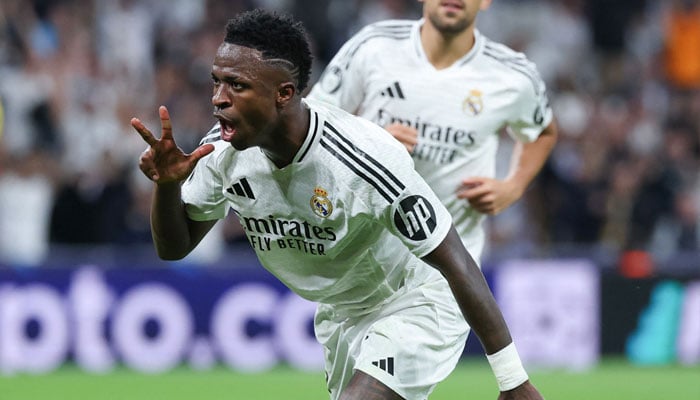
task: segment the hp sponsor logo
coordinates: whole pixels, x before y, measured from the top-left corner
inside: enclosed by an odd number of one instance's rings
[[[394,222],[397,228],[403,235],[412,240],[418,241],[426,239],[428,234],[433,232],[436,227],[436,221],[434,209],[428,201],[423,197],[418,195],[414,195],[406,198],[400,202],[400,204],[394,214]]]

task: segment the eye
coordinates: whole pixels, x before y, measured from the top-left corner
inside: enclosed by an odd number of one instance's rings
[[[237,78],[231,77],[224,77],[221,79],[216,76],[212,74],[211,78],[214,88],[218,88],[220,85],[224,84],[234,90],[244,90],[246,87],[246,85],[240,82]]]
[[[228,85],[235,90],[240,90],[244,88],[245,87],[242,83],[235,79],[228,79],[225,81],[227,85]]]

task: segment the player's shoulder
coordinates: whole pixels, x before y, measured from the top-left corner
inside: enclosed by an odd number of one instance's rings
[[[411,30],[419,21],[415,20],[403,19],[388,19],[390,20],[385,20],[374,22],[365,26],[363,29],[370,32],[401,31]]]
[[[482,69],[487,70],[497,74],[509,76],[509,81],[520,81],[524,84],[539,86],[541,82],[541,78],[538,71],[536,64],[529,59],[525,53],[516,50],[502,43],[497,42],[477,32],[479,43],[480,41],[480,63],[487,68]]]
[[[304,101],[310,109],[318,113],[320,118],[323,122],[323,130],[329,135],[336,136],[341,138],[348,143],[352,143],[352,146],[363,151],[374,152],[373,148],[378,151],[391,151],[395,149],[400,152],[405,152],[405,150],[395,138],[388,132],[380,126],[369,120],[352,114],[340,108],[328,103],[316,99],[306,98]]]
[[[217,141],[221,141],[221,124],[217,123],[211,127],[203,136],[200,140],[199,144],[200,146],[204,144],[212,143],[216,143]]]
[[[495,41],[482,34],[479,33],[481,45],[481,54],[494,63],[507,66],[512,65],[524,65],[526,64],[534,67],[534,63],[530,61],[525,53],[516,50],[504,44]]]
[[[318,99],[308,97],[304,99],[305,104],[313,111],[319,115],[319,119],[323,121],[324,127],[332,126],[330,127],[338,126],[334,129],[339,129],[345,132],[349,135],[355,136],[357,132],[362,131],[359,126],[364,125],[364,119],[352,114],[337,106]],[[370,130],[374,130],[380,126],[370,126]]]
[[[411,32],[414,27],[418,22],[414,20],[407,20],[394,19],[375,22],[365,26],[356,33],[353,37],[353,41],[362,43],[393,42],[406,40],[410,38]]]
[[[216,123],[206,132],[200,140],[199,143],[200,146],[206,144],[214,144],[216,151],[227,146],[230,147],[228,143],[222,140],[221,135],[221,127],[219,123]]]
[[[336,63],[345,64],[349,64],[354,60],[372,59],[375,56],[379,56],[388,57],[388,54],[396,54],[396,50],[402,47],[405,43],[409,43],[413,35],[412,33],[419,21],[411,20],[383,20],[365,26],[351,36],[343,46],[334,59]]]

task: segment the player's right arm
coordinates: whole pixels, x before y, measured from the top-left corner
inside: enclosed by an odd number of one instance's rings
[[[185,154],[176,144],[173,138],[170,118],[167,109],[161,105],[159,111],[162,127],[161,139],[156,139],[138,118],[132,118],[131,124],[149,146],[142,154],[139,163],[139,167],[144,174],[155,183],[155,187],[151,205],[151,227],[155,248],[160,258],[168,260],[180,259],[189,254],[213,226],[216,221],[194,221],[187,216],[184,204],[181,199],[181,183],[189,176],[200,159],[214,150],[214,146],[210,144],[205,144],[197,148],[190,154]]]

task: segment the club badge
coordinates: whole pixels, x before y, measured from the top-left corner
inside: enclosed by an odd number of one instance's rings
[[[483,108],[483,103],[482,92],[476,89],[472,89],[469,94],[465,99],[462,104],[462,108],[465,113],[472,116],[476,116],[482,112]]]
[[[314,190],[314,194],[311,198],[310,205],[314,213],[322,218],[326,218],[330,216],[333,210],[333,206],[331,202],[328,198],[328,194],[326,190],[318,186]]]

